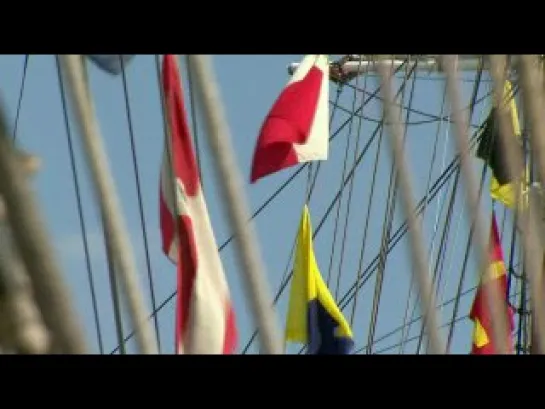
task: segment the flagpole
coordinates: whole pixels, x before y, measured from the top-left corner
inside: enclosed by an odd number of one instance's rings
[[[283,348],[278,324],[269,287],[265,277],[257,242],[251,222],[246,221],[250,219],[246,200],[242,186],[242,179],[239,173],[235,156],[232,146],[230,132],[219,91],[213,71],[210,56],[200,55],[188,55],[189,68],[192,68],[197,91],[204,113],[205,122],[208,129],[207,136],[214,156],[217,174],[224,183],[220,183],[222,193],[227,206],[230,224],[235,236],[240,260],[244,271],[246,287],[259,333],[262,351],[267,354],[282,354]]]
[[[157,354],[157,347],[146,309],[142,290],[138,284],[138,276],[132,248],[119,206],[114,184],[110,173],[109,166],[91,101],[90,95],[83,68],[83,61],[80,55],[62,55],[61,60],[63,64],[64,72],[68,80],[70,94],[80,129],[84,149],[94,182],[102,214],[104,218],[104,227],[110,240],[116,271],[120,276],[129,308],[130,315],[135,332],[139,350],[144,354]]]

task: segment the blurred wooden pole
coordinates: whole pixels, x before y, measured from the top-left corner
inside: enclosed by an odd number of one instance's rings
[[[267,354],[283,354],[283,343],[271,294],[262,262],[257,239],[254,232],[252,222],[248,222],[249,216],[247,201],[231,141],[231,136],[218,85],[215,78],[210,56],[198,55],[190,55],[188,59],[188,67],[192,70],[195,87],[205,121],[209,145],[211,149],[217,174],[220,181],[220,193],[226,206],[229,223],[234,233],[246,291],[256,325],[259,330],[261,352]]]
[[[86,353],[85,341],[78,322],[75,316],[68,290],[63,281],[62,275],[56,259],[52,241],[47,233],[33,194],[23,173],[19,167],[12,141],[8,134],[2,109],[0,112],[0,176],[0,194],[4,201],[7,216],[13,237],[14,244],[18,249],[29,277],[37,305],[41,311],[44,322],[51,331],[53,348],[56,352],[70,354],[82,354]]]
[[[135,333],[139,352],[143,354],[157,354],[157,346],[155,337],[148,319],[143,292],[140,286],[134,254],[117,194],[96,116],[86,77],[82,55],[62,55],[60,59],[62,63],[63,73],[67,80],[70,99],[75,112],[75,116],[80,132],[84,152],[93,182],[96,195],[104,222],[104,227],[110,243],[116,271],[119,275],[122,293],[127,301],[129,314]]]
[[[535,322],[535,314],[532,313],[530,317],[529,324],[530,327],[529,330],[531,337],[529,350],[530,354],[539,354],[538,347],[538,341],[537,336],[538,338],[537,326]],[[541,274],[545,274],[545,252],[543,255],[542,269]],[[545,295],[545,284],[541,293]]]

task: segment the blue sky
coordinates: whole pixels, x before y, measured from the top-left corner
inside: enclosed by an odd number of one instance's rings
[[[67,281],[91,351],[99,351],[80,230],[54,55],[38,55],[30,57],[17,138],[23,148],[42,157],[43,166],[34,184]],[[260,206],[296,169],[290,169],[264,179],[252,186],[247,181],[255,142],[262,120],[288,78],[286,66],[301,59],[302,55],[217,55],[213,60],[226,109],[240,169],[246,182],[245,189],[252,211]],[[175,268],[161,252],[158,225],[158,182],[163,136],[154,55],[140,55],[127,67],[127,79],[155,294],[158,305],[175,289]],[[113,77],[89,65],[90,80],[97,115],[138,264],[141,283],[149,302],[149,288],[130,146],[129,131],[121,77]],[[270,286],[276,293],[289,260],[305,194],[307,173],[303,172],[256,218],[256,228]],[[97,209],[76,128],[71,121],[92,265],[104,351],[108,353],[117,345],[102,231]],[[376,138],[356,172],[351,201],[346,243],[338,292],[342,296],[355,280],[362,239],[377,144]],[[375,339],[399,327],[403,320],[411,271],[408,241],[404,238],[388,256]],[[322,164],[315,191],[310,203],[312,220],[315,227],[339,188],[346,144],[349,139],[348,167],[352,167],[358,120],[355,120],[350,135],[347,126],[330,145],[330,159]],[[412,172],[416,201],[424,197],[438,122],[410,126],[407,136],[406,152]],[[377,178],[363,263],[366,267],[378,253],[386,204],[391,158],[385,133],[380,152]],[[466,216],[462,205],[463,189],[459,188],[441,287],[447,301],[455,293],[468,232]],[[197,124],[205,196],[219,246],[230,234],[211,161],[202,124],[199,118]],[[221,253],[237,314],[241,349],[246,344],[254,328],[231,243]],[[10,120],[14,121],[24,58],[20,55],[1,55],[0,59],[2,99]],[[439,115],[443,83],[437,75],[418,74],[411,107],[433,115]],[[357,348],[366,345],[375,281],[372,277],[359,293],[353,328]],[[431,247],[435,220],[440,219],[434,250],[436,255],[445,215],[438,211],[451,195],[449,186],[427,208],[424,223],[426,247]],[[328,275],[336,208],[315,240],[315,251],[323,276]],[[453,157],[452,129],[443,122],[439,134],[436,159],[431,179],[433,183]],[[173,353],[174,305],[171,301],[158,314],[162,353]],[[381,114],[379,103],[374,102],[364,107],[359,146],[359,152],[369,139]],[[345,188],[340,211],[338,238],[333,261],[331,289],[335,294],[348,194]],[[457,323],[452,353],[467,353],[470,347],[471,321]],[[397,353],[399,348],[386,349],[399,342],[400,331],[374,345],[376,352]],[[351,112],[355,91],[345,86],[338,102]],[[471,288],[476,281],[475,260],[470,258],[464,288]],[[278,317],[283,328],[287,304],[287,290],[278,303]],[[473,124],[483,118],[489,102],[487,98],[476,107]],[[338,108],[333,121],[332,132],[350,116]],[[471,293],[462,298],[459,315],[466,315],[473,297]],[[405,218],[398,203],[393,224],[394,232]],[[467,79],[462,84],[465,101],[469,101],[473,83]],[[375,76],[368,76],[366,90],[372,93],[379,82]],[[450,321],[451,304],[441,311],[441,322]],[[427,116],[411,113],[409,122],[430,120]],[[416,342],[408,343],[406,352],[414,353]],[[410,335],[418,335],[419,325],[411,326]],[[489,90],[485,83],[478,92],[481,97]],[[475,159],[475,170],[480,175],[481,163]],[[331,100],[335,97],[337,86],[331,85]],[[186,81],[185,62],[182,58],[182,75]],[[490,201],[485,198],[485,210],[490,211]],[[361,77],[358,86],[363,89],[365,79]],[[128,342],[129,351],[134,351],[134,343]],[[132,330],[125,319],[125,332]],[[410,82],[404,102],[409,100]],[[349,317],[352,308],[350,304],[345,311]],[[249,352],[257,353],[255,342]],[[290,346],[288,353],[299,350]],[[471,80],[475,74],[464,74]],[[510,250],[505,246],[506,259]]]

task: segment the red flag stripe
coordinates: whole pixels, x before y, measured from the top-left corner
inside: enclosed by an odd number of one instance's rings
[[[237,342],[237,328],[228,288],[199,180],[198,171],[184,105],[182,88],[175,56],[166,54],[163,61],[162,80],[163,84],[172,150],[172,167],[165,147],[161,172],[160,195],[160,220],[164,253],[177,265],[176,338],[176,348],[179,353],[196,353],[209,354],[234,353]],[[175,184],[171,182],[172,178],[172,168],[175,172]]]
[[[491,262],[501,261],[503,263],[504,260],[502,246],[496,219],[494,212],[492,216],[491,235],[490,239],[491,245],[491,255],[490,253]]]

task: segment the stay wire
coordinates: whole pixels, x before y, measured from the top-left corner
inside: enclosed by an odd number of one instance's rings
[[[438,299],[443,267],[445,258],[447,241],[450,231],[451,222],[456,196],[459,179],[460,178],[456,177],[451,192],[450,200],[449,200],[445,217],[445,220],[441,236],[439,247],[436,258],[433,272],[432,283],[435,287],[436,299]],[[416,354],[420,354],[424,333],[422,326],[419,331]],[[443,208],[446,203],[443,203]]]
[[[350,317],[350,326],[352,327],[354,321],[360,287],[357,286],[361,283],[363,270],[363,263],[366,247],[368,230],[374,195],[374,193],[378,171],[378,167],[384,133],[384,127],[382,124],[376,150],[371,182],[366,216],[360,250],[357,273],[356,276],[356,290],[354,295]]]
[[[433,274],[433,282],[436,286],[435,290],[437,295],[439,294],[440,279],[439,270],[443,265],[446,242],[450,228],[450,222],[455,202],[460,173],[460,169],[458,169],[454,182],[448,207],[445,223],[440,241],[440,247],[437,254],[435,266]],[[477,105],[476,101],[482,78],[482,65],[477,73],[473,88],[470,106],[470,119],[473,115],[476,104]],[[416,354],[419,354],[424,334],[422,327],[419,332]],[[482,189],[482,183],[484,183],[484,178],[481,182],[481,191]]]
[[[423,227],[426,214],[427,214],[428,206],[427,196],[429,194],[433,171],[435,167],[435,163],[437,156],[437,151],[439,143],[439,139],[444,121],[439,119],[432,152],[432,156],[426,183],[424,208],[422,214],[421,222]],[[410,281],[405,309],[403,323],[406,323],[409,318],[408,314],[415,284],[413,280]],[[401,343],[399,351],[400,355],[403,351],[404,345],[404,340],[410,330],[410,324],[404,328],[404,330],[401,336]],[[440,110],[440,116],[443,116],[446,99],[446,85],[445,83]],[[416,311],[417,304],[415,302],[411,315],[412,318]],[[444,171],[445,159],[443,156],[443,169]],[[445,144],[447,144],[448,140],[445,140]]]
[[[88,282],[91,299],[95,329],[99,351],[100,354],[104,354],[104,349],[97,298],[93,272],[88,241],[88,235],[83,210],[77,165],[75,157],[74,146],[69,120],[66,99],[66,94],[64,85],[64,81],[60,66],[59,56],[57,54],[55,57],[58,82],[66,136],[68,148],[75,196],[83,248]]]
[[[383,340],[389,339],[396,334],[404,329],[405,326],[414,324],[423,319],[421,315],[419,316],[413,318],[405,324],[399,326],[391,330],[377,338],[374,342],[375,347],[379,343],[385,341]],[[460,298],[463,298],[473,293],[479,286],[475,285],[461,292]],[[441,309],[453,303],[457,298],[453,297],[439,304],[435,309]],[[358,354],[366,350],[367,344],[357,349],[352,353],[353,355]],[[464,319],[468,318],[467,314],[465,317],[459,317],[456,322],[458,322]],[[407,339],[407,343],[418,338],[416,336],[411,338]],[[389,349],[400,346],[400,343],[399,343]],[[380,350],[374,353],[377,354],[383,350]],[[450,320],[447,324],[451,324]]]
[[[371,354],[373,342],[375,334],[383,286],[383,282],[385,271],[387,258],[389,254],[387,250],[387,244],[391,237],[391,232],[396,208],[399,185],[398,165],[393,157],[392,159],[389,187],[388,189],[387,208],[384,219],[380,251],[371,312],[368,334],[368,348],[365,354]],[[410,91],[408,106],[412,107],[416,82],[413,78]],[[405,146],[408,132],[408,127],[404,127],[402,143],[403,147]],[[405,121],[408,121],[411,111],[407,109]],[[407,74],[403,81],[407,83],[411,74]],[[399,109],[399,120],[402,120],[402,111]],[[401,101],[404,101],[404,92],[401,95]],[[415,70],[418,65],[418,61],[414,63]]]
[[[448,326],[452,326],[456,324],[469,318],[469,313],[465,315],[451,320],[443,324],[438,328],[445,328]],[[395,348],[399,346],[399,343],[388,346],[389,347],[384,347],[374,353],[379,354],[386,352]],[[477,289],[477,286],[469,289],[464,292],[464,296],[472,292]],[[406,341],[409,342],[416,340],[419,336],[413,336]],[[385,335],[389,335],[393,332],[400,331],[399,329],[392,331]],[[443,308],[444,304],[439,307],[439,308]],[[384,337],[383,340],[390,337]],[[518,295],[515,292],[514,296]],[[454,301],[454,298],[449,301]],[[419,317],[420,320],[423,317]],[[361,348],[357,351],[359,351],[363,348]]]
[[[21,110],[24,93],[27,75],[28,63],[29,63],[30,55],[25,55],[23,66],[21,82],[18,99],[17,103],[16,114],[14,123],[13,138],[14,142],[16,140],[20,114]]]
[[[411,113],[417,114],[430,119],[434,121],[426,122],[410,122],[405,125],[417,125],[424,124],[437,121],[444,121],[451,124],[454,124],[451,114],[440,116],[414,108],[410,108]],[[475,101],[475,105],[477,105],[493,95],[493,91],[490,91]],[[395,103],[394,107],[404,110],[410,109],[405,106]],[[519,86],[516,86],[512,93],[513,97],[517,94]],[[365,91],[358,87],[357,90],[365,94],[369,94],[369,91]],[[380,122],[380,119],[369,118],[368,120],[375,122]],[[471,127],[475,128],[479,128],[481,126],[476,124],[472,124]],[[349,88],[354,88],[355,86],[351,84],[344,85]],[[383,101],[381,96],[374,97],[379,101]],[[345,110],[349,112],[349,110],[345,108],[340,110]],[[361,115],[361,113],[357,113],[357,115]]]
[[[136,145],[130,104],[130,100],[127,82],[127,77],[123,58],[119,54],[119,59],[121,67],[121,73],[123,88],[125,106],[131,151],[137,198],[138,207],[143,241],[145,261],[151,300],[153,311],[155,311],[157,307],[155,293],[155,288],[151,264],[146,224],[146,220],[142,198],[138,159],[136,151]],[[154,314],[154,326],[156,337],[158,353],[161,353],[161,344],[159,327],[158,316]]]
[[[355,116],[351,115],[349,121],[346,142],[341,175],[339,185],[340,196],[336,206],[336,212],[334,224],[333,237],[331,244],[331,247],[326,282],[329,289],[332,276],[333,263],[335,255],[337,237],[340,217],[341,203],[342,205],[344,191],[343,184],[346,174],[348,162],[348,155],[353,137],[352,128]],[[354,96],[352,104],[352,112],[356,112],[356,103],[357,105],[356,91],[354,91]],[[356,77],[356,84],[359,82],[360,76]],[[362,109],[365,104],[365,100],[362,103]],[[365,86],[367,86],[367,81],[365,81]],[[357,155],[356,150],[354,155]],[[361,66],[361,59],[360,64]]]
[[[435,181],[430,190],[434,192],[427,197],[421,199],[417,206],[415,206],[414,212],[418,214],[422,214],[424,203],[432,201],[442,188],[459,167],[460,156],[458,153],[445,170]],[[358,287],[361,288],[367,281],[376,269],[379,256],[377,255],[367,266],[364,271],[364,275],[360,284],[354,283],[346,292],[339,302],[340,309],[343,310],[350,302],[353,299],[355,291]],[[408,231],[407,221],[405,220],[392,236],[392,238],[389,243],[389,251],[392,251],[395,246]],[[478,133],[475,133],[471,141],[473,147],[478,140]]]
[[[348,191],[348,195],[343,230],[337,277],[334,295],[335,299],[337,299],[342,275],[346,241],[347,237],[348,225],[353,193],[354,183],[356,176],[355,174],[350,180]],[[354,166],[362,137],[362,128],[363,122],[361,117],[357,117],[357,123],[356,140],[353,158],[353,166]],[[353,109],[354,111],[358,97],[357,92],[354,89],[354,98]],[[368,76],[365,76],[363,90],[367,89]],[[348,134],[352,133],[352,121],[349,127]],[[359,75],[356,80],[356,86],[359,82]],[[362,94],[362,102],[364,99],[364,94]],[[362,60],[362,56],[360,59],[360,66]]]
[[[515,254],[517,240],[517,234],[516,236],[517,228],[517,217],[516,212],[513,216],[513,223],[511,234],[510,252],[508,264],[508,274],[507,295],[509,298],[509,294],[514,275],[513,273],[514,267],[513,269],[514,264]],[[520,321],[520,314],[519,316],[519,323]],[[517,313],[521,313],[518,310]]]
[[[456,294],[460,293],[467,270],[467,266],[475,229],[476,219],[475,220],[476,215],[473,215],[472,218],[470,230],[465,252],[461,273]],[[483,165],[480,183],[478,193],[478,201],[477,206],[479,206],[482,199],[482,193],[487,170],[487,163],[484,163]],[[446,352],[449,352],[454,334],[454,326],[450,324],[448,331]],[[455,321],[458,313],[459,305],[459,299],[454,304],[452,316],[452,321]],[[511,99],[514,98],[519,89],[518,86],[512,93]],[[480,81],[482,73],[482,63],[478,73],[478,77]],[[471,109],[468,117],[469,121],[473,115],[473,109]],[[474,90],[474,99],[475,101],[478,90]],[[471,107],[474,108],[475,104]]]
[[[462,290],[466,272],[467,272],[467,266],[471,249],[476,220],[476,215],[472,215],[471,224],[463,260],[460,277],[456,293],[458,297]],[[478,201],[477,206],[480,206],[485,179],[487,171],[487,164],[483,162],[478,193]],[[472,102],[476,101],[483,69],[482,63],[477,74],[477,81],[473,91]],[[448,328],[446,348],[446,353],[450,352],[450,349],[454,333],[454,324],[451,324]],[[459,307],[459,299],[457,299],[454,304],[451,322],[455,323]],[[470,120],[473,116],[476,103],[472,103],[470,107],[468,118]],[[457,173],[457,184],[461,173],[461,166]]]

